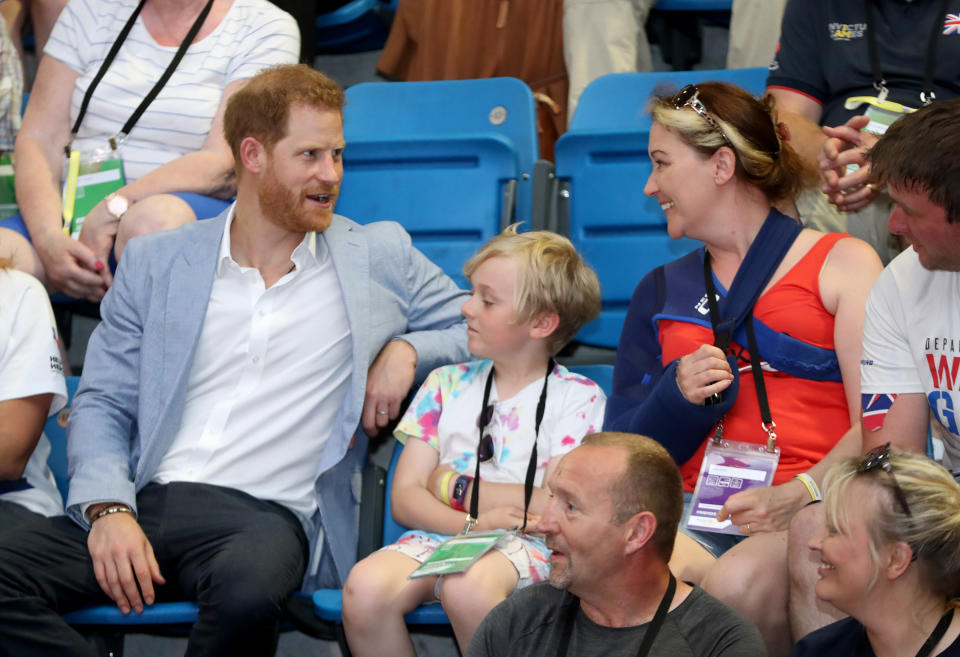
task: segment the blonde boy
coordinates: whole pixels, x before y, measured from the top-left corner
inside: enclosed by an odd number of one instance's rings
[[[534,442],[537,447],[533,493],[527,513],[529,525],[547,505],[547,495],[539,486],[561,458],[586,435],[601,428],[606,397],[596,384],[554,362],[553,357],[576,333],[580,327],[600,314],[600,291],[597,278],[566,238],[546,231],[518,233],[513,226],[486,244],[463,268],[473,290],[461,310],[467,321],[469,351],[484,360],[439,368],[429,375],[394,433],[404,445],[391,493],[395,520],[415,529],[354,566],[344,589],[344,623],[351,650],[356,656],[415,655],[402,616],[424,602],[441,601],[463,652],[487,612],[516,589],[544,579],[549,575],[549,553],[541,537],[520,533],[508,535],[463,574],[407,579],[444,539],[462,530],[472,497],[477,495],[477,530],[507,529],[524,525],[524,484]],[[478,487],[474,475],[479,471],[483,483]]]

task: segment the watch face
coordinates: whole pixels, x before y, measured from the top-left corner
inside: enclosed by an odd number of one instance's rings
[[[107,208],[108,210],[114,217],[119,218],[128,210],[128,202],[123,196],[115,195],[108,201]]]

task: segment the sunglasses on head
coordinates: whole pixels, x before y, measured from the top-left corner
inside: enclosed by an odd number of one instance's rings
[[[885,471],[890,477],[893,483],[894,494],[899,504],[904,512],[907,516],[912,516],[912,514],[903,491],[899,485],[893,471],[890,461],[890,449],[891,445],[888,441],[886,444],[877,447],[868,452],[863,458],[857,469],[857,473],[866,473],[879,468]]]
[[[709,126],[719,133],[725,142],[732,147],[732,143],[726,135],[716,120],[712,117],[698,97],[699,91],[695,85],[690,84],[683,87],[673,98],[671,102],[672,107],[678,110],[688,106],[695,111]]]

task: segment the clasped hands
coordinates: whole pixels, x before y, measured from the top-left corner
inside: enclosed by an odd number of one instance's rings
[[[865,155],[878,140],[876,135],[862,131],[869,124],[869,118],[864,115],[851,117],[844,125],[835,127],[825,126],[821,129],[828,137],[821,149],[819,164],[823,181],[822,190],[831,202],[841,211],[848,212],[859,210],[866,206],[875,198],[877,190],[869,184],[870,174],[870,166]],[[848,173],[847,168],[851,165],[858,165],[857,169]]]
[[[114,280],[108,264],[110,254],[113,249],[119,221],[107,212],[105,202],[101,201],[91,211],[84,220],[78,241],[60,230],[52,230],[35,244],[49,282],[54,288],[73,298],[85,299],[95,303],[99,302]]]

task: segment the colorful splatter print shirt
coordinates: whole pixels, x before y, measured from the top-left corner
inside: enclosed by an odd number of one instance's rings
[[[486,380],[493,362],[484,360],[438,368],[430,373],[394,432],[395,437],[404,444],[409,437],[419,438],[440,452],[440,464],[450,464],[457,472],[473,475],[479,436],[478,423]],[[596,383],[557,364],[549,376],[546,406],[537,445],[539,461],[534,484],[540,486],[550,458],[564,454],[577,446],[585,435],[601,430],[606,399],[602,390]],[[536,410],[543,382],[540,378],[509,399],[499,400],[495,381],[491,387],[490,402],[496,407],[487,429],[493,441],[494,458],[481,464],[481,478],[498,483],[523,483],[534,438]]]

